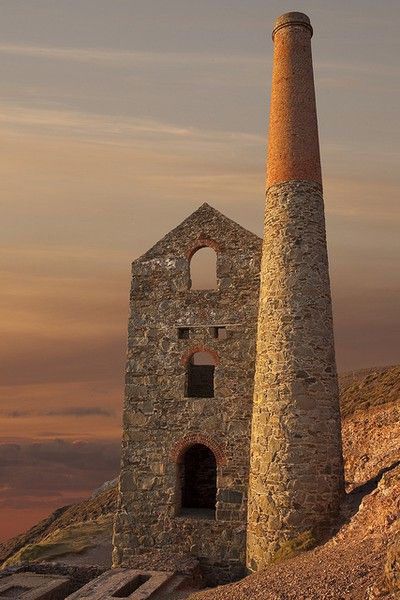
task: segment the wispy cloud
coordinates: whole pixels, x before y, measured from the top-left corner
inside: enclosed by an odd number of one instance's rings
[[[150,120],[129,118],[112,117],[108,115],[99,115],[69,110],[55,110],[43,108],[34,108],[27,106],[19,106],[14,104],[0,103],[0,124],[20,128],[39,129],[43,133],[78,135],[83,134],[87,135],[126,136],[145,134],[149,135],[153,134],[171,136],[186,137],[193,134],[192,130]]]
[[[232,64],[236,65],[253,64],[266,64],[266,56],[256,55],[229,55],[186,52],[157,52],[123,51],[112,49],[64,47],[47,47],[11,44],[0,44],[0,53],[26,57],[99,64],[119,67],[143,64],[200,65],[208,64],[221,65]]]
[[[69,442],[63,439],[55,439],[50,441],[13,443],[0,444],[0,488],[2,492],[0,507],[23,508],[35,506],[39,500],[47,499],[54,508],[64,504],[69,494],[75,500],[90,493],[105,481],[114,478],[118,471],[120,450],[118,441]],[[40,477],[37,476],[40,468]]]
[[[63,408],[49,410],[43,412],[43,416],[66,416],[85,417],[98,416],[109,417],[114,415],[114,412],[110,410],[103,407],[95,406],[92,407],[88,406],[72,406]]]
[[[110,48],[43,46],[16,44],[0,44],[0,54],[59,61],[70,61],[88,64],[95,64],[113,67],[128,67],[144,65],[207,66],[232,66],[239,67],[251,65],[265,66],[269,64],[267,53],[261,54],[232,54],[228,55],[217,53],[198,52],[136,51],[123,51]],[[316,69],[322,73],[340,72],[347,82],[351,76],[360,77],[376,72],[385,77],[396,75],[400,70],[399,65],[376,64],[371,66],[370,62],[353,64],[340,61],[331,61],[321,60],[315,59]]]
[[[243,132],[216,130],[209,130],[192,127],[182,127],[172,124],[149,119],[124,117],[115,117],[104,114],[93,114],[70,110],[59,110],[44,108],[36,108],[8,103],[0,103],[0,125],[20,131],[27,130],[39,132],[44,135],[64,135],[88,138],[101,138],[103,142],[110,141],[132,139],[145,141],[149,139],[153,144],[156,139],[194,140],[219,143],[232,143],[236,141],[248,144],[258,144],[264,141],[264,136]]]
[[[97,406],[70,406],[70,407],[50,409],[46,410],[21,410],[19,409],[2,411],[0,414],[5,417],[14,419],[25,418],[29,418],[35,416],[46,416],[50,417],[61,416],[84,417],[90,417],[94,416],[109,417],[114,416],[114,412],[103,407]]]

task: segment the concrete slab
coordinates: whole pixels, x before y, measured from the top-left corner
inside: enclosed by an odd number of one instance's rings
[[[0,600],[64,600],[71,590],[71,583],[69,578],[60,576],[39,574],[25,572],[12,574],[0,579]]]
[[[153,598],[174,576],[173,572],[150,571],[120,568],[122,569],[113,569],[104,573],[100,576],[69,596],[66,600],[113,600],[116,598],[126,598],[130,600],[147,600]]]

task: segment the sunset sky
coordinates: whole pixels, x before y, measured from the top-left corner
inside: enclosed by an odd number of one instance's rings
[[[328,232],[338,366],[340,371],[399,362],[400,138],[400,1],[353,0],[288,2],[270,0],[5,0],[0,3],[0,174],[2,217],[0,317],[1,321],[0,492],[0,541],[28,526],[57,507],[89,494],[97,485],[117,474],[131,262],[205,201],[261,236],[264,204],[264,168],[272,58],[271,30],[276,16],[291,9],[308,13],[314,27],[313,47]]]

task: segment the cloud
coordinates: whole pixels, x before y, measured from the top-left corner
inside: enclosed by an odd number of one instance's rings
[[[25,332],[24,336],[25,344],[18,344],[11,333],[3,338],[3,342],[8,346],[9,351],[3,353],[0,371],[3,385],[18,385],[31,383],[82,381],[98,381],[118,377],[122,380],[125,349],[124,335],[122,326],[120,331],[113,334],[103,331],[96,335],[90,335],[82,322],[83,332],[81,336],[73,331],[69,336],[67,327],[62,331],[60,326],[59,334],[53,335],[37,332]],[[20,364],[25,364],[25,371],[21,372]]]
[[[123,51],[110,48],[46,46],[41,46],[18,44],[4,44],[0,45],[0,53],[10,55],[59,61],[67,61],[123,68],[142,65],[200,66],[207,65],[211,67],[227,65],[238,67],[245,65],[258,65],[265,68],[269,57],[264,54],[229,54],[185,51],[179,52],[157,51]],[[371,71],[378,71],[381,76],[392,77],[400,72],[398,65],[362,63],[353,63],[320,59],[316,57],[315,62],[318,70],[325,72],[337,72],[355,75],[358,79],[360,75],[370,75]]]
[[[79,417],[98,416],[102,416],[109,417],[114,415],[114,412],[104,408],[96,406],[92,407],[88,406],[73,406],[64,408],[50,410],[42,413],[45,416],[74,416]]]
[[[65,135],[69,137],[75,137],[97,139],[110,142],[118,140],[150,141],[152,148],[156,141],[171,141],[171,138],[183,142],[189,140],[206,143],[231,145],[236,142],[247,144],[264,144],[264,136],[244,132],[202,129],[190,126],[184,127],[161,121],[143,118],[112,116],[113,115],[91,113],[65,109],[64,110],[20,105],[14,103],[0,102],[0,125],[19,130],[37,131],[42,135]]]
[[[150,64],[167,65],[225,65],[229,64],[236,66],[251,64],[265,65],[265,55],[229,55],[188,52],[152,52],[120,51],[112,49],[46,46],[48,47],[11,44],[0,44],[0,53],[24,57],[55,60],[70,61],[92,64],[98,64],[115,67],[130,67],[134,65],[146,65]]]
[[[99,115],[71,110],[60,110],[19,105],[2,102],[0,106],[0,125],[11,127],[20,130],[27,129],[36,130],[43,135],[66,135],[70,137],[74,136],[97,137],[105,138],[110,140],[114,138],[124,138],[143,135],[151,135],[179,137],[187,137],[193,135],[193,131],[188,128],[178,127],[168,124],[146,119],[113,117],[109,115]]]
[[[0,444],[0,488],[2,492],[0,508],[17,508],[24,509],[37,506],[42,500],[54,508],[66,503],[65,499],[71,497],[75,499],[88,495],[103,482],[113,478],[118,474],[119,468],[120,445],[117,441],[111,442],[72,442],[61,439],[42,442],[27,442],[16,444]]]
[[[74,381],[68,381],[66,375],[63,382],[46,380],[47,364],[45,360],[43,365],[36,365],[38,370],[42,369],[40,384],[31,381],[24,384],[16,380],[8,385],[1,385],[0,429],[3,433],[1,441],[11,443],[30,438],[47,441],[57,438],[72,441],[77,439],[94,440],[119,440],[121,433],[121,416],[123,392],[123,363],[106,379],[99,379],[86,363],[82,364],[81,373],[76,372]],[[85,377],[85,371],[92,372],[92,379],[78,381],[78,375]],[[67,414],[50,415],[46,414],[60,411]],[[57,365],[49,365],[49,373],[54,370]],[[112,349],[108,361],[113,360]],[[82,363],[85,357],[81,356]]]
[[[26,530],[59,507],[78,502],[84,498],[90,496],[92,492],[105,482],[113,479],[118,475],[120,458],[120,441],[96,440],[88,442],[53,439],[42,441],[24,439],[17,443],[0,443],[0,543],[9,537]]]
[[[155,67],[159,69],[179,67],[187,68],[190,73],[184,75],[187,82],[191,72],[196,69],[196,80],[205,83],[212,83],[213,87],[224,85],[232,86],[234,80],[236,89],[244,83],[248,88],[249,84],[257,85],[269,59],[265,54],[234,54],[226,55],[219,53],[195,52],[165,52],[122,51],[111,48],[96,48],[40,46],[17,44],[0,44],[0,54],[33,59],[79,63],[83,65],[93,65],[115,69],[130,69]],[[319,60],[315,59],[315,66],[318,77],[319,88],[338,88],[349,89],[357,86],[368,87],[381,85],[382,78],[394,82],[398,79],[399,66],[382,63],[373,64],[369,62],[361,63],[347,63],[340,61]],[[370,77],[371,71],[378,75],[378,81]],[[242,77],[237,78],[238,70],[242,72]],[[252,79],[248,79],[252,67]]]
[[[114,416],[115,412],[103,407],[95,406],[73,406],[69,407],[41,411],[27,410],[20,410],[2,411],[1,413],[4,417],[13,418],[25,418],[35,416],[62,416],[85,417],[97,416],[108,417]]]
[[[13,419],[18,418],[24,418],[28,417],[32,415],[32,411],[26,410],[20,410],[16,409],[18,410],[4,411],[0,412],[4,417],[13,418]]]

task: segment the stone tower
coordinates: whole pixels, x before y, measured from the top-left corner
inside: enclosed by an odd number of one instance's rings
[[[343,473],[337,376],[336,372],[320,160],[311,50],[312,27],[307,16],[301,13],[291,12],[278,18],[273,32],[274,54],[267,171],[265,225],[261,272],[260,298],[252,429],[248,511],[247,565],[250,570],[258,570],[270,562],[283,545],[294,548],[306,540],[318,539],[335,514],[343,491]]]
[[[159,554],[176,556],[191,555],[198,558],[209,583],[224,582],[240,577],[245,573],[247,496],[258,304],[261,239],[205,204],[132,264],[131,313],[128,330],[128,344],[119,502],[115,523],[113,561],[114,566],[136,566],[138,556],[150,553],[153,567]],[[205,246],[216,252],[216,290],[191,289],[191,258]]]

